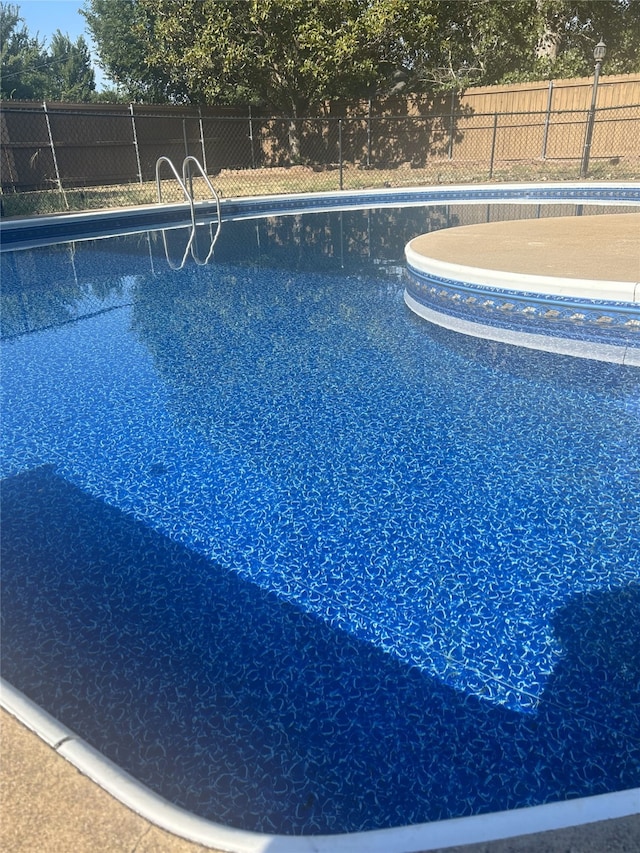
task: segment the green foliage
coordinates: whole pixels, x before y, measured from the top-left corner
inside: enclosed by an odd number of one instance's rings
[[[114,86],[104,87],[98,92],[93,92],[92,94],[91,101],[97,103],[106,103],[113,104],[124,103],[129,104],[131,99],[125,93]]]
[[[49,50],[48,80],[46,90],[46,97],[51,100],[75,102],[82,102],[91,100],[92,94],[95,89],[95,78],[87,44],[81,35],[74,44],[67,35],[62,33],[58,30],[53,35]]]
[[[414,14],[415,4],[405,0],[284,0],[87,0],[83,12],[98,48],[102,67],[133,99],[199,103],[262,105],[273,111],[297,118],[329,98],[352,97],[390,88],[393,75],[407,60],[402,31],[409,29],[413,39],[431,39],[438,15]],[[421,1],[435,11],[440,4],[435,0]]]
[[[569,77],[591,76],[594,67],[593,48],[602,36],[609,48],[605,66],[605,73],[626,73],[640,71],[640,3],[634,0],[514,0],[510,3],[493,0],[461,0],[453,3],[440,2],[438,28],[441,37],[437,51],[417,51],[415,58],[418,79],[424,84],[444,88],[464,88],[468,86]],[[422,0],[415,0],[418,8],[423,5]]]
[[[80,36],[75,43],[59,31],[53,35],[49,49],[35,37],[31,37],[20,15],[20,7],[0,2],[0,49],[2,70],[0,83],[2,98],[9,99],[74,101],[79,102],[90,100],[95,89],[95,81],[88,48],[84,39]]]
[[[186,83],[192,100],[201,102],[262,104],[274,111],[295,117],[305,114],[324,100],[367,90],[381,81],[390,44],[396,38],[391,26],[397,21],[399,8],[406,9],[410,4],[396,0],[382,0],[374,4],[360,0],[264,0],[220,2],[207,0],[139,0],[139,5],[154,26],[149,62],[152,69],[171,76],[175,83]]]
[[[604,73],[640,72],[640,0],[376,0],[86,0],[83,12],[98,47],[102,67],[124,95],[135,100],[259,106],[294,119],[311,113],[328,100],[388,94],[392,92],[433,92],[503,82],[590,75],[593,71],[593,46],[603,36],[609,47]]]
[[[116,84],[117,90],[127,100],[153,103],[190,101],[189,95],[182,80],[172,73],[172,69],[165,70],[151,66],[151,58],[154,51],[155,7],[161,4],[151,3],[148,8],[138,0],[87,0],[80,11],[97,46],[100,66],[109,78]],[[185,7],[185,15],[190,12]]]
[[[502,32],[514,32],[516,49],[511,51],[511,59],[501,66],[488,67],[483,82],[513,82],[591,76],[594,68],[593,48],[602,37],[609,48],[604,68],[606,74],[640,72],[640,4],[635,0],[519,0],[508,9],[506,4],[495,4],[494,12],[503,14],[504,20],[499,24]],[[501,52],[501,59],[508,59],[509,51]]]
[[[44,46],[38,39],[30,36],[19,13],[19,6],[0,2],[0,87],[2,99],[31,99],[43,97],[46,80],[45,70],[47,62]]]

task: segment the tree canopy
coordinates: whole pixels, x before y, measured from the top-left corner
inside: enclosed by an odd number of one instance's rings
[[[635,0],[545,0],[521,0],[513,6],[528,23],[523,31],[525,54],[519,53],[517,62],[503,74],[503,81],[556,78],[592,75],[594,66],[593,48],[602,37],[609,47],[606,68],[609,73],[626,73],[640,70],[640,4]]]
[[[2,98],[30,99],[42,96],[46,79],[45,71],[46,65],[46,57],[43,43],[36,37],[31,37],[20,16],[18,7],[10,4],[0,3],[0,85]]]
[[[300,115],[327,98],[342,96],[353,97],[380,86],[402,60],[401,31],[417,19],[411,12],[413,4],[405,0],[258,0],[86,0],[83,13],[97,45],[103,70],[134,98],[222,104],[260,104],[282,114]],[[437,16],[421,17],[421,36],[430,38]],[[438,7],[436,0],[429,0],[429,6]]]
[[[327,99],[397,91],[434,91],[480,84],[592,74],[594,44],[602,37],[611,44],[606,69],[613,72],[640,71],[640,3],[633,0],[401,0],[86,0],[83,13],[99,49],[103,69],[134,98],[221,104],[259,104],[275,112],[295,117],[305,114]]]
[[[0,82],[2,99],[46,99],[60,101],[91,101],[95,88],[95,78],[86,41],[81,35],[74,43],[69,36],[58,30],[53,34],[49,48],[36,36],[31,36],[20,15],[19,6],[0,2],[0,48],[1,70]]]
[[[87,44],[82,35],[73,43],[68,35],[58,30],[52,36],[48,52],[49,60],[47,68],[48,81],[45,96],[52,100],[79,102],[91,100],[95,87],[95,77]]]
[[[322,103],[341,97],[353,99],[399,91],[421,93],[497,83],[592,75],[594,45],[602,37],[609,46],[604,73],[640,72],[640,0],[414,0],[86,0],[82,11],[97,47],[100,66],[118,88],[104,95],[137,101],[230,105],[259,105],[271,112],[295,118],[315,112]],[[81,36],[75,43],[58,31],[48,46],[28,33],[16,4],[0,3],[2,97],[95,100],[95,86],[86,43]]]
[[[150,57],[153,47],[153,9],[149,13],[138,0],[88,0],[80,11],[86,21],[98,51],[98,63],[109,79],[115,83],[118,90],[131,100],[150,103],[171,101],[178,102],[191,100],[189,93],[183,89],[182,81],[172,84],[174,74],[163,72],[159,67],[150,67]]]

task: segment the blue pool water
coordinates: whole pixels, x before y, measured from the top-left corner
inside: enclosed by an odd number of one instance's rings
[[[180,806],[229,826],[290,834],[340,832],[410,824],[626,789],[640,784],[640,370],[516,348],[445,332],[414,316],[403,303],[402,249],[411,236],[460,220],[463,211],[419,208],[410,210],[359,211],[225,223],[212,264],[171,270],[159,232],[2,254],[3,305],[2,556],[3,674],[12,684],[144,783]],[[180,261],[187,236],[181,230],[165,235],[171,261]]]

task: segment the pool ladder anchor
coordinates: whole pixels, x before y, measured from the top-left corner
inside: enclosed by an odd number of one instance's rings
[[[182,177],[178,172],[172,160],[168,157],[163,155],[156,162],[156,187],[158,204],[163,202],[160,170],[163,163],[168,166],[182,191],[184,197],[189,203],[191,219],[191,232],[181,263],[177,266],[170,261],[166,237],[166,229],[162,229],[163,239],[167,261],[173,269],[181,269],[184,265],[189,254],[198,265],[204,266],[210,261],[221,229],[221,215],[220,198],[200,162],[192,155],[185,157],[182,164]],[[215,235],[212,227],[214,223],[209,223],[210,233],[210,248],[204,260],[199,257],[196,250],[197,244],[196,237],[196,220],[195,197],[193,186],[193,173],[194,167],[210,190],[211,198],[216,202],[217,225]]]

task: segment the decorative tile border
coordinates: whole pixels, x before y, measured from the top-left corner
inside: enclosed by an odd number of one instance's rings
[[[470,335],[543,350],[626,364],[638,364],[640,360],[640,283],[636,281],[599,281],[526,274],[465,266],[430,257],[414,249],[414,240],[405,247],[408,275],[404,301],[416,313],[433,323]]]

